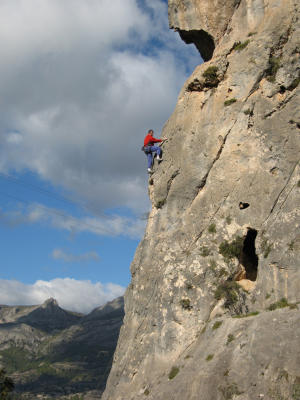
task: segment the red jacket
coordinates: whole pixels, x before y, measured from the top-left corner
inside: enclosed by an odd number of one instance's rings
[[[144,146],[151,145],[152,145],[157,142],[162,142],[162,140],[161,139],[157,139],[152,136],[149,134],[148,133],[144,140]]]

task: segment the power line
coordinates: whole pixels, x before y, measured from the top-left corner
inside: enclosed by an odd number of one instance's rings
[[[73,216],[64,214],[64,213],[51,208],[48,208],[40,204],[36,204],[36,207],[38,207],[44,210],[47,214],[51,215],[52,214],[57,215],[66,219],[70,219],[77,223],[76,224],[80,223],[80,225],[94,230],[98,228],[94,226],[83,221],[79,220],[74,217]],[[11,195],[7,193],[4,193],[0,191],[0,195],[7,197],[25,204],[32,204],[28,201],[20,198],[16,196]]]
[[[78,203],[75,202],[68,199],[63,196],[59,196],[51,191],[48,190],[40,187],[40,186],[29,183],[30,182],[23,181],[19,178],[17,178],[11,175],[0,172],[1,177],[11,181],[20,185],[29,187],[31,189],[41,193],[49,197],[60,201],[65,203],[69,205],[78,206],[82,207],[82,204]]]
[[[31,189],[41,193],[44,194],[50,198],[52,198],[60,201],[68,205],[84,208],[85,204],[78,202],[77,202],[70,200],[63,196],[60,196],[51,191],[48,190],[40,187],[40,186],[32,184],[19,178],[15,177],[11,175],[0,172],[0,177],[5,178],[12,181],[13,182],[21,185],[26,187],[27,186]],[[97,212],[98,216],[102,217],[103,218],[107,218],[107,214],[106,216],[102,211],[101,213]],[[31,204],[29,202],[25,200],[20,199],[17,201],[25,202],[29,204]]]
[[[37,185],[32,184],[28,182],[22,180],[11,175],[0,172],[0,177],[4,178],[13,182],[20,185],[29,187],[31,189],[41,193],[49,197],[60,201],[68,205],[83,207],[83,204],[77,203],[68,199],[63,196],[59,196],[52,192]],[[77,222],[78,220],[74,217],[70,215],[67,215],[61,212],[51,208],[45,206],[40,204],[36,204],[36,206],[43,209],[46,213],[50,214],[54,214],[63,217],[67,219],[72,219]],[[7,193],[0,192],[2,195],[25,204],[32,204],[27,200],[18,198],[18,197],[11,195]],[[84,222],[80,221],[81,225],[94,230],[97,229],[95,226],[88,224]],[[149,213],[146,213],[138,218],[141,220],[147,220],[149,216]],[[102,213],[99,215],[104,219],[109,217]]]

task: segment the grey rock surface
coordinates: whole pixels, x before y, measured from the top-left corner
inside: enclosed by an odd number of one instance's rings
[[[300,183],[299,163],[300,145],[299,92],[300,51],[299,44],[299,2],[292,0],[243,0],[239,1],[169,0],[169,24],[192,41],[196,31],[203,31],[194,41],[201,53],[209,51],[204,58],[210,61],[198,66],[182,88],[176,108],[164,127],[162,135],[169,140],[163,145],[164,161],[155,167],[155,172],[149,180],[149,194],[152,206],[145,235],[138,248],[131,267],[132,279],[125,296],[125,318],[103,400],[172,399],[176,400],[255,399],[300,399],[299,312],[297,304],[300,300],[300,210],[299,205]],[[180,368],[174,379],[168,379],[172,367]],[[218,328],[213,328],[218,320],[223,322]],[[241,320],[235,316],[250,316]]]

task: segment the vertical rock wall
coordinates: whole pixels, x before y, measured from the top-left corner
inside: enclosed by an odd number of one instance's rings
[[[165,160],[156,168],[148,184],[152,207],[145,235],[138,248],[131,267],[132,279],[125,296],[125,318],[111,372],[103,400],[134,400],[146,398],[155,400],[282,399],[300,399],[300,321],[297,303],[300,299],[300,181],[299,56],[299,3],[295,0],[169,0],[169,22],[187,43],[193,41],[207,62],[198,66],[181,91],[175,111],[165,125],[162,135],[169,139],[163,146]]]

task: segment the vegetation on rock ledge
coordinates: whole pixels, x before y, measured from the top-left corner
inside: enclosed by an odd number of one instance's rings
[[[293,304],[289,303],[287,299],[285,298],[283,298],[278,301],[274,303],[271,304],[266,310],[273,311],[277,309],[288,307],[290,307],[290,309],[296,309],[298,308],[297,304]]]
[[[169,374],[169,378],[170,380],[174,379],[179,372],[180,368],[179,370],[179,367],[175,366],[173,366]]]
[[[227,260],[233,259],[234,257],[239,258],[240,255],[242,250],[243,246],[244,239],[242,237],[238,236],[231,242],[229,242],[226,240],[221,243],[219,247],[219,253]]]
[[[276,76],[277,72],[280,67],[280,58],[278,57],[271,56],[269,60],[269,67],[267,71],[267,80],[272,83],[276,82],[275,81]]]
[[[182,299],[181,298],[180,303],[183,309],[191,310],[192,308],[191,304],[190,303],[190,299]]]
[[[215,330],[217,329],[222,325],[223,321],[216,321],[213,326],[212,329]]]
[[[236,102],[238,100],[236,98],[232,98],[228,100],[227,99],[224,103],[224,106],[229,106]]]
[[[233,47],[233,50],[238,51],[240,51],[244,49],[250,42],[249,38],[248,40],[247,40],[244,42],[240,42],[240,41],[235,43]]]
[[[217,287],[217,288],[214,295],[215,299],[218,300],[224,299],[225,301],[224,305],[227,308],[236,303],[238,299],[238,291],[240,290],[240,286],[234,281],[226,281],[222,283]]]
[[[204,83],[205,87],[217,87],[219,83],[218,74],[217,76],[218,67],[214,66],[209,66],[204,72],[202,76],[205,78],[205,82]]]

